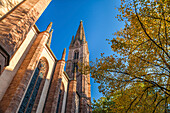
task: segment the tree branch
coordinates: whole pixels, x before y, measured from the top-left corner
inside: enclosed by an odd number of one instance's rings
[[[163,98],[158,102],[153,111],[153,113],[155,113],[155,111],[158,105],[164,100],[170,97],[168,96],[165,98]]]
[[[161,21],[160,19],[160,24],[158,34],[159,41],[162,48],[162,44],[160,38],[160,33],[161,25]]]
[[[150,17],[156,19],[165,20],[163,21],[170,22],[170,20],[166,20],[164,17],[164,19],[157,17],[155,17],[151,15],[146,15],[144,16]]]
[[[154,66],[159,67],[165,70],[170,73],[170,71],[164,67],[159,65],[154,64],[144,59],[142,59],[142,58],[135,55],[134,56],[145,62],[149,64],[152,64]]]
[[[133,1],[135,9],[136,16],[139,22],[147,37],[159,48],[164,52],[165,52],[165,53],[168,57],[169,58],[170,58],[169,54],[163,49],[165,48],[160,47],[149,35],[146,31],[146,29],[143,24],[139,18],[136,7],[134,0]]]
[[[130,104],[127,110],[126,109],[126,113],[128,112],[132,105],[136,100],[138,97],[138,95]]]
[[[143,78],[140,78],[140,77],[135,77],[141,80],[157,86],[158,87],[168,95],[170,96],[170,94],[168,93],[166,91],[170,92],[170,90],[161,86],[155,82],[153,81],[150,81]],[[165,90],[165,91],[164,90]]]
[[[150,88],[154,86],[154,85],[147,87],[143,92],[140,98],[136,104],[134,105],[136,106],[142,98],[145,92]]]

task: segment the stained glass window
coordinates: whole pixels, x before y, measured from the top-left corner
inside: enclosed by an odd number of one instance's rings
[[[29,113],[31,112],[35,101],[37,96],[37,94],[39,90],[39,88],[41,84],[43,77],[45,78],[44,76],[46,75],[47,71],[47,63],[44,59],[40,59],[39,63],[38,64],[37,68],[36,68],[30,83],[27,90],[23,100],[20,107],[19,112],[19,113],[23,113],[24,112]]]

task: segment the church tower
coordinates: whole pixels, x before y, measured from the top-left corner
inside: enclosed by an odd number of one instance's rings
[[[80,24],[78,28],[77,32],[75,36],[72,36],[72,40],[69,49],[69,53],[66,68],[66,72],[71,80],[75,80],[77,81],[76,88],[75,104],[76,106],[76,113],[87,113],[91,112],[90,102],[91,100],[91,91],[90,78],[90,74],[89,74],[85,72],[80,71],[81,69],[79,68],[83,68],[85,65],[89,65],[89,54],[88,45],[86,39],[82,21],[80,21]],[[80,67],[80,64],[82,64],[84,65]]]

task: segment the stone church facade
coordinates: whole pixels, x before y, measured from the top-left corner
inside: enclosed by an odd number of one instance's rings
[[[1,9],[0,16],[2,16],[0,20],[0,87],[0,113],[92,113],[91,104],[91,95],[90,74],[79,71],[80,67],[78,63],[86,65],[90,64],[89,63],[89,52],[82,21],[81,21],[75,36],[73,36],[69,48],[68,59],[66,63],[65,57],[66,53],[66,49],[64,49],[60,59],[57,59],[50,48],[51,41],[52,35],[52,23],[50,23],[45,31],[40,32],[36,26],[35,23],[51,1],[52,0],[10,0],[1,0]],[[63,70],[66,66],[66,71]],[[7,5],[10,3],[12,5]]]

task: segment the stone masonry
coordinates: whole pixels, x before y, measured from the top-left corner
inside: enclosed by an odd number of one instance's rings
[[[37,37],[34,43],[30,49],[30,50],[20,67],[14,78],[6,92],[0,103],[0,110],[2,113],[5,112],[16,112],[17,109],[21,101],[28,84],[28,83],[35,68],[37,64],[42,50],[48,39],[49,35],[49,33],[45,31],[43,32],[41,32]]]
[[[0,51],[4,51],[1,53],[0,53],[2,56],[6,56],[4,57],[0,57],[0,63],[1,71],[3,70],[5,66],[7,66],[10,60],[10,59],[21,44],[25,38],[27,34],[31,28],[35,23],[46,8],[51,1],[52,0],[26,0],[20,3],[20,4],[7,14],[0,19]]]
[[[49,90],[48,96],[45,104],[44,113],[51,112],[49,113],[54,113],[57,109],[58,99],[61,86],[62,80],[62,76],[64,71],[65,61],[66,49],[64,49],[63,54],[61,60],[60,60],[57,62],[55,70],[51,84],[51,86]]]

